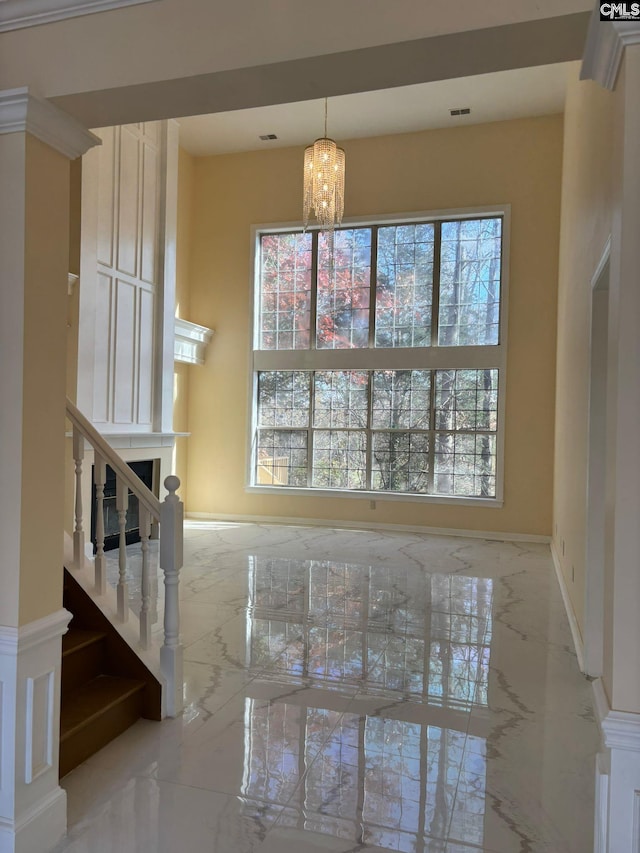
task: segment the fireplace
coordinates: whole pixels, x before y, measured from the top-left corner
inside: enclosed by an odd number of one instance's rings
[[[107,464],[104,494],[104,527],[105,531],[104,550],[111,550],[117,548],[119,544],[119,525],[116,507],[116,474]],[[139,500],[129,489],[125,532],[127,545],[140,541],[139,526]],[[160,460],[129,461],[127,464],[149,489],[155,493],[154,484],[154,469]],[[95,537],[96,513],[95,471],[92,472],[92,480],[91,538],[95,554],[96,541]]]

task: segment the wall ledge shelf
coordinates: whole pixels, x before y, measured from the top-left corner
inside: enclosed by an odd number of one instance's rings
[[[190,364],[204,364],[206,349],[213,335],[213,330],[203,326],[176,317],[175,324],[175,334],[174,357],[175,361]]]

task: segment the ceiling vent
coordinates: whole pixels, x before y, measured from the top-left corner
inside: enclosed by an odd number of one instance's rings
[[[469,115],[472,109],[468,108],[458,108],[450,110],[450,115],[453,116]]]
[[[259,138],[262,141],[272,141],[277,139],[278,138],[276,134],[270,133],[272,134],[268,134],[260,135]]]

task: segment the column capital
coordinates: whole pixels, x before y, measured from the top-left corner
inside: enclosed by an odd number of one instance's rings
[[[625,47],[629,45],[640,43],[640,21],[601,21],[599,9],[601,4],[597,3],[593,11],[590,22],[580,75],[581,80],[592,80],[598,83],[606,89],[614,90]]]
[[[37,97],[26,87],[6,90],[0,90],[0,134],[19,132],[28,132],[70,159],[75,159],[83,155],[89,148],[100,144],[100,139],[93,134],[78,121],[48,101]]]

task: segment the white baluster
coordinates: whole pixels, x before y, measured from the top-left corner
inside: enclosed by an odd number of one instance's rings
[[[150,578],[149,555],[149,539],[151,531],[151,521],[149,511],[140,502],[139,511],[139,529],[141,540],[142,559],[141,588],[140,633],[140,644],[145,649],[149,649],[151,642],[151,622],[150,601]]]
[[[183,701],[182,648],[180,641],[179,594],[179,573],[182,566],[183,552],[183,504],[175,493],[181,484],[176,476],[168,476],[163,483],[169,493],[161,505],[160,528],[160,566],[164,573],[165,592],[164,643],[161,649],[161,668],[167,684],[166,703],[166,712],[168,716],[175,716],[182,710]]]
[[[96,550],[94,565],[95,588],[98,595],[104,595],[106,591],[106,560],[104,552],[104,539],[105,535],[104,524],[104,490],[106,479],[106,464],[103,458],[95,453],[94,476],[96,492],[95,515],[96,522],[95,526]]]
[[[75,568],[78,569],[82,567],[84,560],[84,541],[83,518],[82,485],[82,464],[84,456],[84,439],[78,429],[74,426],[73,431],[73,453],[75,464],[75,527],[73,537],[74,559]]]
[[[128,488],[126,483],[117,477],[116,484],[116,506],[119,528],[119,577],[117,587],[117,610],[120,621],[127,622],[129,613],[128,600],[128,585],[126,581],[127,564],[126,541],[126,520],[128,505]]]

